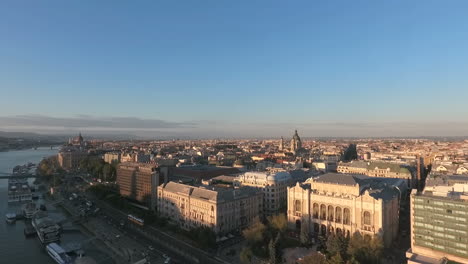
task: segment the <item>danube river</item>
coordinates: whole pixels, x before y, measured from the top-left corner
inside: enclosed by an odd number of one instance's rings
[[[25,238],[23,233],[24,227],[24,220],[19,220],[14,224],[7,224],[5,220],[5,214],[8,212],[17,212],[21,207],[21,205],[15,204],[8,204],[7,199],[8,180],[4,179],[0,179],[0,217],[2,218],[0,222],[0,263],[19,264],[51,264],[56,263],[47,254],[44,248],[37,237],[29,238]],[[22,165],[31,162],[36,164],[40,162],[42,158],[57,154],[58,149],[42,148],[36,150],[32,149],[26,150],[0,152],[0,174],[8,173],[12,173],[12,169],[17,165]],[[86,253],[101,263],[112,263],[106,255],[96,250],[89,243],[82,246]],[[89,237],[80,232],[67,232],[62,234],[61,243],[80,242],[85,241]],[[48,206],[49,216],[55,219],[62,219],[66,217],[62,211],[54,207]],[[40,200],[36,203],[44,203],[44,201]]]

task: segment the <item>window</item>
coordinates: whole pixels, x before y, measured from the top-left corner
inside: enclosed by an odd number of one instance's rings
[[[370,212],[366,211],[365,211],[363,215],[364,220],[363,218],[364,225],[371,225],[371,216]]]
[[[313,204],[312,215],[314,219],[318,219],[319,215],[319,205],[316,203]]]
[[[347,208],[345,208],[343,212],[343,223],[347,225],[351,224],[350,223],[350,210]]]
[[[326,206],[322,204],[320,207],[320,219],[325,220],[326,220]]]
[[[295,202],[294,209],[296,211],[300,211],[298,212],[302,211],[301,208],[301,202],[300,200],[296,200]]]
[[[335,222],[340,223],[341,223],[342,219],[342,209],[340,207],[336,207],[335,212]]]

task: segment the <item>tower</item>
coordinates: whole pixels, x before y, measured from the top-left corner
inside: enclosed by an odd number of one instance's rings
[[[280,145],[279,146],[279,150],[282,151],[284,150],[284,140],[282,136],[281,138]]]
[[[302,143],[297,131],[296,129],[294,134],[292,140],[291,138],[291,143],[290,150],[295,153],[298,149],[302,148]]]

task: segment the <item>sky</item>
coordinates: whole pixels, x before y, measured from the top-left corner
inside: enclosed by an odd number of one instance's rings
[[[291,136],[296,128],[303,137],[330,136],[468,136],[468,0],[430,1],[426,0],[364,1],[286,1],[264,0],[235,1],[219,0],[187,1],[143,1],[94,0],[64,1],[9,0],[0,2],[0,130],[48,133],[103,132],[133,134],[152,137],[165,136],[212,137],[268,137]]]

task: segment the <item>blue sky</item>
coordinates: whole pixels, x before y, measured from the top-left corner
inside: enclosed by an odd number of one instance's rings
[[[179,124],[172,127],[154,125],[151,132],[234,136],[281,135],[300,128],[306,136],[341,135],[443,135],[467,135],[468,109],[468,1],[225,1],[221,0],[189,1],[15,1],[0,2],[0,130],[36,129],[40,124],[31,126],[18,120],[11,122],[17,116],[32,116],[44,121],[45,129],[53,117],[56,130],[97,130],[106,128],[95,124],[114,118],[139,118],[141,123],[158,121]],[[419,121],[423,125],[405,130],[402,125]],[[68,121],[78,120],[82,127],[70,126]],[[117,124],[107,126],[130,129],[129,125]],[[81,123],[82,119],[92,119],[91,124]],[[445,130],[433,128],[443,123]],[[380,125],[376,131],[368,128]]]

